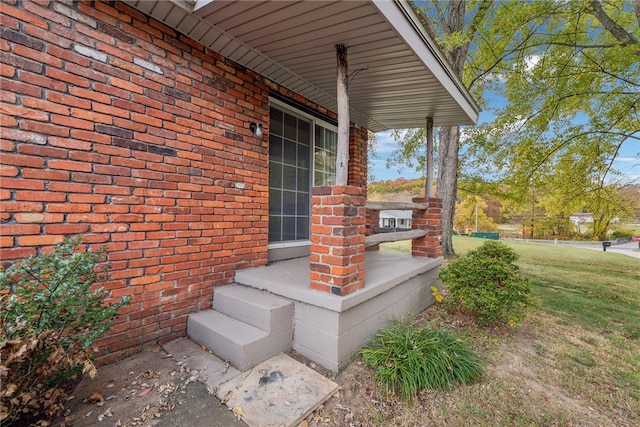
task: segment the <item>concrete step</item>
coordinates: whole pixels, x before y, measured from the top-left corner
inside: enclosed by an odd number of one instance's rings
[[[286,352],[292,349],[293,333],[293,303],[287,300],[262,291],[239,285],[228,285],[214,289],[214,302],[213,309],[191,314],[188,319],[187,330],[189,338],[198,344],[205,346],[220,358],[227,360],[237,369],[244,371],[281,352]]]
[[[278,332],[284,328],[288,329],[293,324],[293,302],[260,290],[237,284],[233,284],[215,288],[212,309],[268,332]]]

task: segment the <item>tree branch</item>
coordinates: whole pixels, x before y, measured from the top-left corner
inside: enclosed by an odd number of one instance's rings
[[[432,3],[436,11],[441,24],[443,26],[443,30],[447,33],[450,33],[452,30],[448,21],[444,13],[440,7],[437,0],[432,0]]]
[[[602,7],[599,0],[591,0],[590,4],[591,8],[587,11],[596,18],[606,30],[624,46],[628,46],[638,44],[638,41],[628,32],[609,17]],[[638,5],[638,0],[635,0],[634,9],[637,15],[640,8]]]
[[[612,73],[604,69],[600,63],[588,55],[582,50],[579,52],[592,63],[601,72],[609,76],[626,83],[632,86],[640,87],[640,83],[631,81],[620,76]]]
[[[505,52],[499,57],[488,67],[482,72],[478,75],[472,79],[468,86],[471,88],[475,82],[490,73],[504,60],[511,55],[515,53],[519,53],[529,49],[530,45],[527,45],[527,43],[531,37],[536,33],[535,29],[530,32],[530,33],[523,37],[521,39],[520,43],[513,48]]]
[[[412,9],[416,15],[421,24],[429,36],[437,45],[441,53],[445,55],[447,60],[452,64],[452,59],[448,52],[445,49],[440,37],[435,29],[432,24],[430,20],[423,10],[418,7],[412,0],[409,4]],[[447,23],[443,21],[443,26]]]

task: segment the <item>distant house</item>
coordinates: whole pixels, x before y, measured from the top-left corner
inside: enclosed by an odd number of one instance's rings
[[[380,219],[379,223],[382,228],[412,228],[412,212],[405,210],[384,210],[380,212]]]
[[[575,230],[580,233],[584,231],[582,228],[583,225],[593,223],[594,219],[592,213],[575,213],[569,216],[570,221],[574,224]]]
[[[591,213],[575,213],[571,215],[570,214],[569,220],[577,226],[587,223],[593,223],[593,214]]]

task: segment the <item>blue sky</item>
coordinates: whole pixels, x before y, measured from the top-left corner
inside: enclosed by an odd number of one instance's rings
[[[384,131],[376,134],[376,144],[375,148],[377,156],[369,163],[372,165],[374,177],[376,181],[392,180],[399,178],[411,179],[424,177],[421,173],[414,172],[416,170],[405,167],[398,173],[398,167],[386,168],[386,160],[396,147],[396,143],[391,135],[392,131]],[[628,140],[621,149],[618,157],[614,163],[614,167],[619,171],[630,181],[636,183],[640,183],[640,143],[636,140]],[[491,112],[480,112],[479,123],[487,122],[493,118]]]

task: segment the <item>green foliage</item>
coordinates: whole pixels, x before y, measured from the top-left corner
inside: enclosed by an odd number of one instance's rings
[[[486,215],[485,210],[487,208],[487,204],[480,196],[469,196],[456,205],[456,210],[454,218],[454,226],[459,232],[463,233],[470,229],[476,232],[476,223],[477,225],[477,231],[484,232],[492,232],[497,231],[497,227],[493,220]]]
[[[550,239],[573,240],[580,240],[585,238],[581,234],[575,231],[575,225],[567,218],[554,218],[546,216],[537,216],[534,221],[534,238],[539,239]],[[526,227],[525,226],[526,236],[530,236],[530,228]]]
[[[487,241],[481,246],[457,259],[441,270],[439,277],[448,288],[450,296],[450,304],[457,308],[462,308],[472,314],[481,325],[488,325],[498,321],[505,321],[512,325],[516,325],[525,317],[527,308],[533,303],[527,279],[520,274],[518,267],[514,264],[518,257],[516,253],[509,247],[497,241]]]
[[[109,293],[103,289],[92,289],[94,284],[106,279],[107,264],[100,264],[104,257],[104,252],[78,252],[81,237],[58,243],[53,252],[30,257],[9,267],[6,272],[0,272],[0,351],[3,355],[0,372],[2,376],[3,390],[0,394],[0,420],[9,424],[20,424],[54,416],[61,409],[66,385],[82,370],[91,374],[95,372],[92,362],[94,341],[108,331],[120,307],[129,303],[128,296],[106,306],[104,302]]]
[[[409,401],[424,389],[442,390],[451,388],[456,383],[469,384],[478,378],[483,365],[467,345],[448,331],[443,329],[433,329],[428,325],[417,328],[406,321],[392,320],[388,328],[380,330],[374,340],[360,351],[365,362],[376,369],[375,380],[385,388],[387,392],[399,393],[403,399]]]
[[[529,17],[525,35],[511,39],[521,45],[495,70],[501,78],[493,91],[505,98],[506,103],[496,111],[496,120],[471,130],[469,140],[474,142],[467,153],[479,163],[490,165],[495,180],[505,184],[515,199],[527,204],[532,199],[531,192],[535,187],[537,205],[544,207],[548,215],[565,217],[574,212],[594,212],[593,235],[595,239],[604,239],[612,218],[630,215],[632,206],[620,197],[620,190],[632,180],[616,170],[616,159],[625,151],[621,149],[638,143],[638,116],[635,108],[640,100],[639,82],[640,78],[640,22],[628,0],[566,2],[522,2],[515,8],[512,2],[502,2],[500,6]],[[489,29],[499,34],[509,28],[495,19]],[[486,55],[497,49],[490,45],[485,54],[483,45],[479,45],[481,55]]]
[[[614,230],[610,236],[611,238],[615,239],[627,237],[633,237],[634,235],[635,234],[631,231],[627,230]]]
[[[455,196],[456,181],[440,175],[447,171],[457,171],[464,181],[488,182],[487,187],[501,185],[500,200],[521,216],[530,208],[533,199],[537,209],[545,209],[549,217],[567,218],[572,212],[594,212],[593,235],[595,239],[604,239],[614,217],[633,217],[633,204],[618,195],[632,179],[616,169],[624,148],[640,142],[637,107],[640,102],[640,22],[637,9],[628,0],[550,1],[524,1],[510,0],[495,2],[474,0],[462,2],[412,2],[417,18],[451,64],[453,72],[464,82],[484,110],[494,112],[495,120],[474,128],[464,128],[461,140],[458,133],[447,133],[446,128],[434,129],[439,136],[437,161],[439,176],[438,194],[444,199],[443,250],[450,255],[449,241],[454,212],[448,206]],[[397,147],[389,158],[388,166],[402,165],[424,172],[425,137],[423,128],[394,131]],[[499,106],[489,104],[497,95],[507,101]]]
[[[367,187],[368,196],[379,195],[394,194],[404,192],[410,193],[413,197],[419,197],[424,195],[424,187],[425,183],[424,179],[409,179],[399,178],[394,180],[378,181],[369,183]]]

